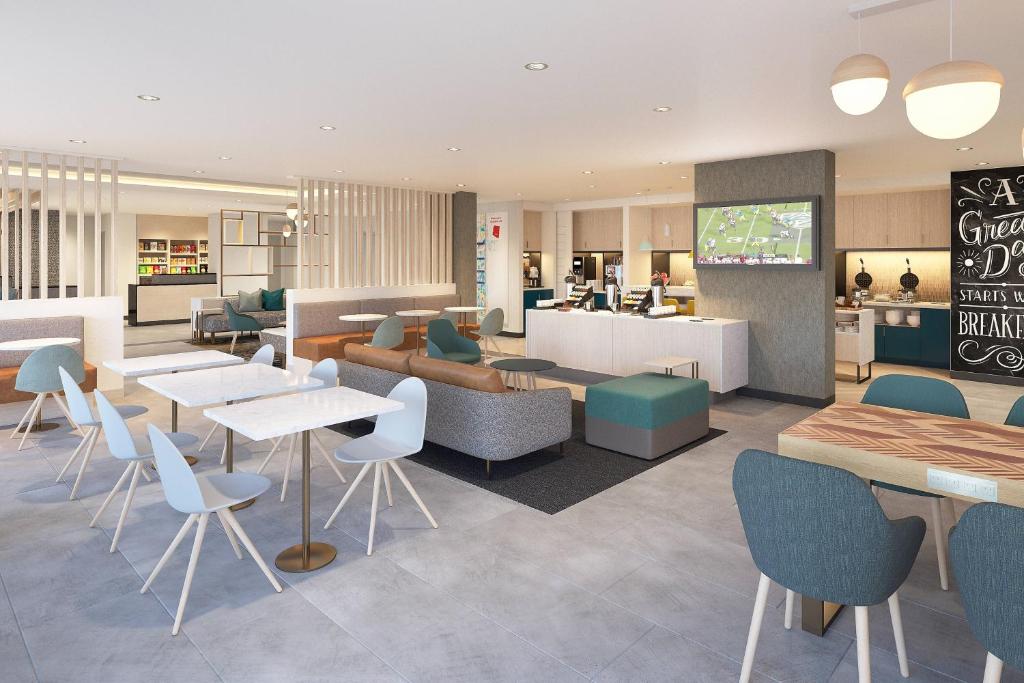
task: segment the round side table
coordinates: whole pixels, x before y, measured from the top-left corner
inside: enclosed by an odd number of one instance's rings
[[[526,358],[503,358],[492,362],[489,366],[505,373],[505,383],[518,390],[529,389],[536,389],[536,373],[557,367],[556,363],[547,360]],[[511,386],[509,382],[510,377],[512,381]],[[525,374],[525,382],[523,376]]]
[[[361,327],[361,335],[363,343],[366,343],[366,335],[365,324],[368,322],[379,322],[389,317],[383,314],[365,313],[338,316],[339,320],[349,322],[359,322]]]

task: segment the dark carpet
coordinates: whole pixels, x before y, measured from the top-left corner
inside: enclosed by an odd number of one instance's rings
[[[584,439],[585,418],[583,402],[573,401],[572,413],[573,423],[572,436],[564,445],[564,453],[560,454],[556,446],[509,461],[492,463],[492,478],[487,479],[483,460],[428,442],[420,453],[409,458],[415,462],[546,513],[554,514],[716,438],[726,432],[712,428],[707,436],[650,462],[590,445]],[[360,436],[373,431],[373,423],[366,421],[357,421],[345,426],[331,427],[344,434]]]

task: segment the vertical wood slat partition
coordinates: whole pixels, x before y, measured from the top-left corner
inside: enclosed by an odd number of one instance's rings
[[[0,301],[15,298],[50,298],[49,288],[56,286],[58,298],[65,298],[72,271],[78,296],[97,295],[116,290],[117,187],[118,183],[117,161],[107,161],[109,172],[104,176],[104,159],[97,157],[89,170],[84,157],[26,150],[0,149],[0,198],[2,202],[0,222]],[[86,261],[86,215],[89,210],[86,201],[86,185],[92,182],[94,199],[92,209],[94,223],[91,292]],[[68,234],[69,222],[69,182],[77,185],[77,202],[73,208],[77,224],[74,236]],[[103,238],[103,193],[109,191],[108,237]],[[50,231],[51,207],[56,204],[57,219],[54,232]],[[106,260],[102,251],[104,238],[109,246]],[[69,237],[75,242],[74,253],[69,247]]]
[[[341,183],[300,177],[297,184],[297,204],[299,216],[296,221],[299,273],[297,280],[299,287],[356,287],[451,283],[452,279],[452,196],[447,193],[354,183]]]

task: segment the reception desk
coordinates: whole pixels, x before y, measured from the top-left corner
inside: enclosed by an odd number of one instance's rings
[[[219,295],[219,286],[216,282],[216,274],[212,274],[153,277],[149,282],[136,285],[129,285],[129,306],[128,321],[130,325],[140,325],[179,322],[188,322],[191,318],[191,299],[195,297],[215,297]]]
[[[748,321],[717,318],[701,320],[688,316],[653,319],[604,311],[588,312],[577,310],[568,312],[535,309],[527,311],[527,356],[553,361],[559,366],[619,376],[624,376],[656,370],[644,362],[667,356],[683,356],[699,360],[699,376],[708,381],[710,391],[721,394],[732,391],[748,383]]]

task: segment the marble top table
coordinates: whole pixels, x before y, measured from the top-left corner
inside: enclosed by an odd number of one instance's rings
[[[406,310],[396,311],[394,315],[401,317],[416,317],[416,331],[415,335],[416,345],[416,355],[419,355],[420,349],[420,319],[423,317],[430,317],[438,315],[440,311],[427,309],[415,309],[411,310]]]
[[[339,316],[338,319],[347,322],[360,322],[362,341],[366,343],[366,335],[365,324],[368,322],[378,322],[388,318],[385,314],[367,313],[362,313],[358,314],[348,314]]]
[[[80,343],[81,339],[74,337],[53,337],[49,338],[34,338],[15,340],[0,342],[0,351],[33,351],[50,346],[63,345],[69,346]]]
[[[176,403],[191,408],[201,407],[293,392],[322,386],[322,381],[305,375],[259,363],[245,363],[245,364],[211,368],[189,372],[140,377],[139,383]],[[227,472],[233,471],[233,432],[227,429],[225,463]]]
[[[336,550],[331,544],[310,541],[310,432],[314,429],[400,410],[405,406],[401,402],[345,387],[332,387],[319,390],[271,398],[234,405],[204,409],[205,416],[225,426],[229,433],[236,431],[253,440],[261,440],[281,437],[302,431],[303,504],[302,509],[302,542],[286,549],[277,556],[275,565],[284,572],[305,572],[315,570],[332,562],[336,556]]]
[[[662,369],[666,375],[673,375],[675,368],[681,367],[687,365],[691,365],[691,378],[697,378],[699,375],[699,362],[696,358],[677,356],[666,356],[644,362],[644,365]]]
[[[447,312],[459,313],[460,322],[463,336],[465,336],[467,331],[467,324],[468,314],[473,313],[479,313],[485,310],[483,307],[473,306],[451,306],[444,309]]]

